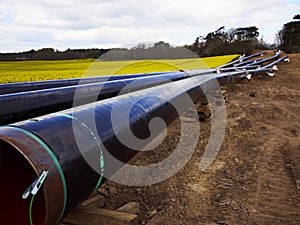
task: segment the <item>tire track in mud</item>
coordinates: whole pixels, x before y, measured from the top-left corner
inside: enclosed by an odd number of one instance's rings
[[[296,187],[294,182],[290,175],[290,174],[285,165],[286,161],[282,153],[279,149],[275,139],[269,139],[263,146],[261,155],[257,159],[255,164],[257,177],[257,190],[248,197],[247,204],[248,212],[257,224],[273,224],[300,224],[300,202]]]

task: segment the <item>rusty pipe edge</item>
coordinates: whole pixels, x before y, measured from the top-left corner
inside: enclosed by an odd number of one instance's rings
[[[30,224],[29,214],[30,196],[27,200],[22,199],[22,194],[31,183],[45,170],[49,172],[42,187],[37,194],[33,202],[32,214],[33,218],[33,224],[39,224],[50,225],[57,224],[63,215],[66,201],[66,188],[63,174],[57,160],[44,143],[38,137],[27,131],[14,127],[0,127],[0,174],[3,182],[1,182],[0,191],[3,194],[1,200],[2,205],[1,214],[1,223],[6,224]]]

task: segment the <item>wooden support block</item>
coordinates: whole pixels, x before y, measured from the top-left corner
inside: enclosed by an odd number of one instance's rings
[[[116,211],[128,213],[133,214],[139,215],[140,213],[140,204],[136,202],[130,202],[125,205],[117,209]]]
[[[105,197],[101,195],[97,194],[99,195],[97,195],[93,197],[88,199],[81,203],[81,206],[88,207],[95,207],[100,208],[104,206],[105,202]]]
[[[132,214],[121,212],[104,209],[98,208],[91,208],[79,207],[75,209],[63,220],[63,223],[78,225],[133,225],[138,225],[138,216]]]

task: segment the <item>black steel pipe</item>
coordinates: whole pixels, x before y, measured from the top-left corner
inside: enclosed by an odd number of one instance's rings
[[[49,80],[33,82],[20,82],[16,83],[0,84],[0,95],[15,93],[32,91],[46,89],[62,87],[78,85],[79,84],[86,84],[103,82],[117,80],[132,78],[136,78],[146,76],[152,76],[172,73],[174,72],[152,72],[154,73],[136,74],[132,74],[108,76],[103,76],[83,78],[64,79],[56,80]],[[254,54],[246,57],[244,56],[240,57],[239,59],[223,65],[217,68],[218,69],[230,66],[242,61],[248,59],[261,55],[265,54],[265,52],[259,52],[261,53]],[[211,72],[215,72],[216,69],[212,69]]]
[[[6,94],[23,92],[39,90],[44,89],[56,88],[61,87],[78,85],[79,84],[86,84],[103,82],[123,79],[134,78],[142,77],[147,76],[152,76],[164,74],[169,73],[167,72],[160,72],[156,73],[134,74],[121,75],[92,77],[84,78],[65,79],[57,80],[49,80],[34,82],[22,82],[16,83],[0,84],[0,95]]]
[[[5,213],[1,216],[4,221],[10,220],[11,224],[25,224],[29,219],[27,211],[29,202],[21,199],[21,194],[36,176],[46,170],[49,174],[36,198],[37,201],[33,208],[33,219],[35,224],[56,224],[69,211],[82,201],[103,182],[102,177],[91,168],[83,157],[82,152],[89,155],[95,156],[100,174],[104,171],[109,171],[106,177],[120,169],[106,161],[107,155],[101,155],[101,148],[106,147],[111,155],[124,162],[130,160],[137,152],[121,143],[116,136],[111,118],[112,108],[117,107],[120,118],[124,118],[122,110],[129,105],[133,105],[130,116],[119,124],[121,130],[118,135],[130,132],[144,138],[149,136],[148,124],[153,118],[158,117],[163,118],[166,124],[170,124],[181,113],[191,106],[188,102],[182,100],[183,96],[187,93],[193,101],[197,102],[203,93],[199,85],[207,82],[213,79],[217,79],[221,85],[229,84],[236,78],[241,78],[245,74],[244,70],[232,73],[212,74],[205,76],[197,76],[142,90],[134,93],[116,97],[64,111],[59,113],[47,115],[35,120],[29,120],[17,123],[10,126],[0,127],[0,166],[0,172],[9,185],[0,185],[0,191],[5,194],[2,200],[2,204],[6,205]],[[174,109],[171,103],[180,101],[180,109]],[[84,145],[78,146],[78,137]],[[10,217],[12,212],[20,216]],[[125,126],[128,118],[130,126]],[[139,146],[142,150],[146,144]],[[140,96],[148,96],[141,100]],[[77,129],[74,134],[74,125]],[[156,135],[162,131],[158,130]],[[266,70],[262,68],[258,71]]]
[[[235,71],[244,70],[247,69],[245,70],[255,69],[259,67],[257,65],[253,66],[244,65],[246,66],[238,67],[231,67],[219,69],[219,72],[226,72]]]
[[[247,60],[249,61],[245,61],[235,64],[236,67],[241,67],[252,63],[256,60]]]
[[[28,212],[30,202],[21,199],[21,195],[34,178],[46,170],[48,175],[33,205],[33,223],[51,225],[58,223],[62,217],[84,199],[103,182],[102,177],[91,168],[83,157],[82,153],[93,156],[96,165],[99,165],[99,173],[104,167],[104,173],[108,173],[106,177],[120,169],[106,162],[108,155],[101,155],[101,149],[106,148],[110,154],[122,161],[126,162],[138,152],[121,143],[116,136],[111,118],[112,108],[117,108],[117,117],[124,118],[122,110],[130,104],[134,105],[128,118],[118,124],[120,131],[118,135],[130,132],[142,138],[149,137],[149,122],[156,117],[163,118],[166,124],[170,124],[180,113],[185,111],[191,105],[183,97],[187,93],[194,102],[198,101],[203,94],[199,84],[204,84],[212,79],[217,79],[223,85],[232,82],[234,77],[241,78],[245,72],[237,72],[233,74],[210,74],[204,77],[198,76],[146,89],[133,93],[108,99],[61,112],[44,116],[36,120],[29,120],[17,123],[10,126],[0,127],[0,172],[6,183],[0,186],[0,192],[5,194],[2,199],[2,204],[7,206],[5,210],[6,214],[2,214],[2,221],[8,221],[12,224],[26,224],[29,219]],[[173,110],[172,102],[180,102],[180,109]],[[129,119],[130,127],[125,126]],[[140,96],[147,96],[141,100]],[[12,217],[11,212],[17,216]],[[145,144],[140,146],[141,150]]]
[[[244,61],[258,56],[262,56],[266,54],[266,52],[264,51],[262,52],[261,52],[247,56],[242,58],[242,61]]]
[[[257,61],[249,64],[247,64],[251,66],[256,65],[260,65],[264,63],[269,62],[276,59],[280,56],[282,52],[280,51],[278,51],[274,56],[260,60],[261,61]]]
[[[192,70],[181,72],[171,72],[152,75],[154,76],[148,76],[148,74],[140,74],[136,77],[127,79],[118,79],[113,81],[80,85],[46,89],[35,91],[23,92],[10,94],[0,95],[0,104],[5,105],[5,109],[0,112],[0,125],[3,125],[16,122],[67,109],[72,107],[75,91],[77,94],[77,104],[82,105],[112,97],[118,95],[121,90],[126,89],[130,83],[135,82],[126,92],[131,92],[147,88],[153,86],[160,85],[170,81],[174,81],[192,76],[204,75],[210,73],[217,73],[218,69],[204,69],[200,70]],[[226,68],[222,69],[222,72],[234,70],[238,70],[238,68]],[[244,67],[240,67],[240,69],[244,69]],[[124,78],[128,76],[121,76]],[[99,96],[96,99],[95,96]]]
[[[259,59],[244,61],[240,63],[236,64],[235,63],[235,67],[242,67],[250,65],[251,66],[252,65],[253,67],[253,63],[258,63],[254,65],[258,65],[260,61],[264,60],[261,58],[257,58]]]
[[[102,154],[102,149],[106,148],[112,156],[124,162],[129,160],[138,152],[121,143],[115,132],[111,118],[113,108],[117,109],[117,117],[122,119],[118,125],[118,135],[132,133],[143,139],[149,136],[149,123],[153,118],[160,117],[169,125],[181,113],[192,105],[182,97],[187,93],[194,102],[198,101],[203,94],[200,84],[204,85],[212,79],[217,79],[222,86],[240,79],[251,73],[270,71],[270,68],[264,67],[247,71],[239,71],[230,73],[212,74],[201,76],[196,76],[170,83],[111,98],[58,113],[50,114],[34,120],[29,120],[6,126],[0,127],[0,173],[5,183],[0,186],[0,192],[5,194],[2,199],[2,204],[6,206],[1,212],[1,221],[6,224],[29,224],[29,218],[28,212],[30,201],[21,199],[21,195],[31,182],[45,170],[49,173],[40,191],[35,198],[32,211],[34,224],[42,224],[49,225],[57,224],[64,215],[82,201],[94,190],[105,181],[102,177],[103,170],[108,178],[121,168],[109,163],[107,153]],[[98,169],[98,174],[85,160],[83,155],[91,156]],[[129,105],[133,105],[128,118],[124,118],[123,111]],[[178,102],[180,107],[175,110],[171,103]],[[139,146],[140,150],[145,147],[146,143]],[[125,126],[129,121],[130,127]],[[157,130],[156,135],[162,130]]]
[[[269,64],[263,67],[270,68],[271,68],[275,65],[276,65],[280,62],[285,60],[289,58],[288,56],[284,56],[280,58]]]
[[[63,87],[47,89],[36,91],[24,92],[4,95],[0,95],[0,105],[6,106],[0,112],[0,125],[3,125],[16,122],[67,109],[72,108],[75,92],[77,97],[76,105],[82,105],[116,96],[122,89],[122,93],[131,92],[162,84],[169,82],[187,78],[187,74],[183,72],[173,72],[175,73],[158,74],[154,76],[144,76],[135,78],[123,79],[105,82]],[[133,85],[128,86],[131,82]]]
[[[265,52],[258,52],[260,53],[253,54],[245,57],[245,55],[242,56],[238,59],[223,65],[217,68],[219,68],[219,69],[235,65],[236,64],[244,61],[258,56],[261,56],[267,53]]]

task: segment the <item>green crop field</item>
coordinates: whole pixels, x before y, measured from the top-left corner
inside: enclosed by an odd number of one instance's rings
[[[207,68],[211,68],[216,67],[231,61],[240,55],[228,55],[226,56],[221,56],[215,57],[186,59],[164,60],[148,60],[114,61],[103,61],[90,59],[74,60],[58,60],[34,61],[0,62],[0,83],[24,82],[29,81],[34,81],[85,77],[108,75],[130,74],[135,73],[160,72],[168,71],[185,70]]]

